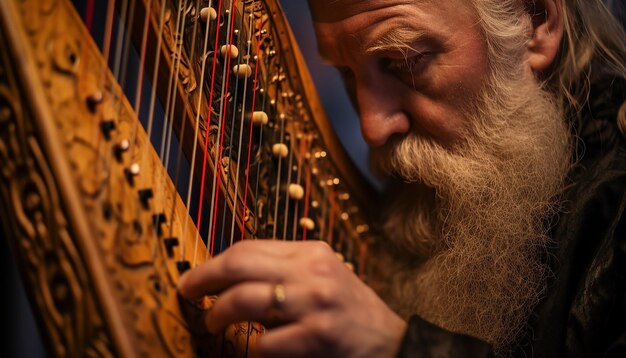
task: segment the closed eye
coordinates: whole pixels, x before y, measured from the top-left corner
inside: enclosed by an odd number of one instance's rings
[[[433,53],[429,52],[414,52],[411,54],[401,58],[385,58],[381,59],[381,66],[384,71],[392,75],[407,85],[413,87],[411,88],[416,89],[427,71],[430,61],[433,57]]]

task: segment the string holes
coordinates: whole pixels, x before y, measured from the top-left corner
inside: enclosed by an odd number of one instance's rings
[[[76,54],[72,52],[71,51],[68,55],[68,59],[70,63],[72,66],[76,65],[78,58]]]
[[[97,107],[103,100],[103,94],[101,91],[97,91],[89,95],[86,99],[86,103],[89,110],[92,113],[96,111]]]
[[[129,150],[130,146],[130,142],[126,139],[124,139],[114,147],[114,154],[117,160],[120,161],[122,160],[122,155]]]

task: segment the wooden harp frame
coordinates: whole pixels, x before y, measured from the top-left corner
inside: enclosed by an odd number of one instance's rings
[[[116,159],[110,154],[116,142],[130,136],[136,126],[137,118],[69,0],[9,0],[0,2],[0,196],[1,222],[17,262],[49,351],[54,356],[204,356],[221,349],[228,356],[244,356],[249,342],[263,329],[252,324],[233,325],[220,337],[210,337],[196,331],[194,321],[202,312],[191,308],[186,319],[176,293],[176,286],[181,262],[193,260],[194,250],[187,250],[179,260],[179,248],[166,245],[164,233],[174,233],[178,241],[192,246],[197,235],[194,224],[142,128],[138,127],[134,140],[139,148],[148,147],[145,157]],[[289,97],[280,107],[306,121],[315,132],[315,146],[331,154],[327,164],[319,165],[318,184],[334,186],[336,215],[347,214],[338,230],[352,241],[361,256],[373,237],[368,228],[367,204],[376,196],[348,159],[325,115],[290,29],[277,2],[268,0],[238,1],[239,13],[255,14],[254,27],[262,30],[266,53],[279,53],[280,64],[267,67],[284,70],[284,83],[280,73],[265,72],[268,87],[277,86]],[[202,91],[189,91],[191,77],[178,82],[175,101],[187,114],[174,125],[179,133],[182,121],[195,121],[195,102],[203,99]],[[159,79],[168,78],[172,68],[171,39],[164,39],[159,53],[164,64]],[[128,166],[136,159],[142,161],[142,173],[150,173],[133,182],[128,179]],[[246,213],[238,212],[236,202],[228,201],[232,194],[226,187],[220,193],[241,224],[245,222]],[[149,5],[158,10],[161,1],[136,0],[140,17]],[[197,59],[189,59],[185,76],[195,76]],[[103,119],[111,119],[116,126],[112,132],[103,133]],[[174,207],[174,215],[163,221],[157,215]],[[151,40],[157,37],[158,22],[151,20]],[[142,198],[139,192],[144,188],[152,188],[152,197]],[[254,237],[254,229],[246,228],[245,238]],[[196,254],[203,258],[206,248],[201,244]],[[104,72],[104,88],[97,87]],[[208,157],[209,165],[214,167],[215,159]]]

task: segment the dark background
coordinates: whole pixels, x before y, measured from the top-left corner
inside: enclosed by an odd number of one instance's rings
[[[317,54],[310,16],[304,0],[282,0],[283,7],[295,33],[313,76],[317,88],[331,120],[340,138],[357,165],[365,172],[367,167],[366,163],[367,149],[361,138],[357,117],[350,105],[337,72],[330,67],[323,64]],[[9,357],[45,357],[40,337],[35,324],[31,311],[8,246],[3,236],[4,232],[0,229],[0,289],[2,297],[0,307],[0,324],[2,329],[0,333],[0,358]],[[620,18],[626,25],[626,8],[625,0],[607,0],[606,2]]]

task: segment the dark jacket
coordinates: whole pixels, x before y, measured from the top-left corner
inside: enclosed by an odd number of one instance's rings
[[[626,357],[626,214],[626,139],[618,130],[616,119],[619,108],[626,99],[626,80],[606,77],[593,83],[590,102],[574,118],[572,129],[578,139],[575,156],[576,162],[570,173],[565,195],[566,201],[551,234],[557,247],[546,259],[556,273],[548,283],[548,291],[531,316],[526,330],[513,348],[514,356],[527,357]],[[475,338],[448,332],[415,316],[410,320],[399,357],[492,357],[491,346]]]

